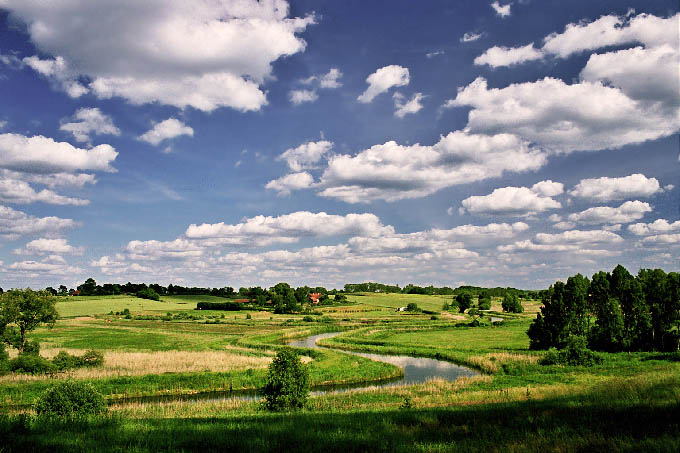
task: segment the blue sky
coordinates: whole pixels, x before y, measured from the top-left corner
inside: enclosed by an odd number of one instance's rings
[[[0,0],[0,287],[73,286],[92,276],[99,282],[152,282],[210,286],[270,286],[280,281],[334,287],[357,281],[446,285],[474,284],[540,288],[578,272],[588,275],[621,263],[634,272],[643,266],[677,270],[680,245],[678,147],[680,116],[678,2],[436,1],[253,1],[139,2],[120,0],[104,3],[73,0],[50,7],[37,0]]]

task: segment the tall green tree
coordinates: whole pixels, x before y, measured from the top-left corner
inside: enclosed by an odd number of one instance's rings
[[[96,294],[97,286],[96,281],[92,278],[88,278],[85,282],[76,288],[80,291],[80,295],[85,296],[90,296]]]
[[[568,335],[573,335],[584,336],[587,334],[588,322],[588,308],[587,299],[590,283],[588,279],[579,273],[568,278],[564,290],[564,301],[567,317],[567,331]]]
[[[53,326],[57,318],[57,312],[55,307],[56,299],[46,291],[35,291],[28,289],[14,289],[6,292],[0,296],[0,327],[3,332],[3,341],[18,350],[20,354],[24,352],[27,344],[27,333],[42,324]]]
[[[545,292],[542,299],[543,304],[541,311],[531,325],[527,333],[530,339],[530,349],[547,349],[551,347],[556,347],[560,348],[566,345],[569,334],[568,328],[570,316],[567,305],[565,303],[565,284],[558,281]]]
[[[631,277],[627,285],[621,293],[620,300],[623,317],[624,327],[624,345],[627,350],[640,351],[650,350],[653,346],[653,334],[651,314],[649,307],[646,301],[642,286],[637,279]]]

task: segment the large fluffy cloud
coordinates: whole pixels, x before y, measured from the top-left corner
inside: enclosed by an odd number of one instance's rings
[[[607,86],[600,82],[583,82],[569,85],[561,80],[547,77],[539,81],[512,84],[504,88],[489,88],[485,79],[480,77],[459,91],[457,97],[447,102],[445,107],[472,106],[468,120],[468,129],[474,133],[495,134],[505,132],[511,132],[548,150],[565,153],[582,150],[611,149],[656,139],[673,134],[678,129],[680,122],[676,114],[669,115],[667,108],[659,103],[642,103],[630,98],[618,88]]]
[[[110,172],[115,171],[111,164],[118,154],[111,145],[103,144],[89,149],[77,148],[66,142],[57,142],[50,138],[42,136],[27,137],[19,134],[0,134],[0,168],[33,173],[43,173],[72,172],[80,170],[92,170]]]
[[[330,158],[319,185],[322,189],[320,195],[331,198],[337,198],[349,203],[368,202],[378,199],[393,201],[408,198],[423,197],[443,188],[499,176],[506,172],[524,172],[538,169],[545,163],[546,157],[541,151],[532,147],[526,142],[511,134],[479,135],[457,131],[444,136],[433,146],[414,145],[404,146],[391,141],[381,145],[376,145],[355,155],[336,155]]]
[[[635,45],[636,47],[591,55],[577,82],[569,84],[554,78],[515,84],[499,89],[488,89],[486,80],[480,77],[459,92],[457,97],[447,102],[444,107],[471,106],[468,127],[472,132],[483,133],[512,132],[553,152],[611,149],[672,135],[680,128],[680,83],[677,69],[680,62],[678,27],[679,14],[668,18],[642,14],[632,18],[604,16],[595,21],[568,25],[563,33],[555,33],[545,38],[543,49],[537,49],[530,45],[511,49],[496,47],[490,49],[474,61],[478,64],[505,66],[540,58],[545,55],[556,55],[564,58],[576,53],[613,45]]]
[[[0,205],[0,236],[9,239],[15,239],[22,236],[27,236],[43,234],[55,234],[69,228],[74,228],[77,224],[74,220],[50,216],[41,218],[29,215],[24,212]]]
[[[553,33],[545,37],[542,48],[535,48],[532,43],[525,46],[514,48],[505,48],[493,47],[475,60],[475,64],[487,64],[494,67],[505,66],[538,59],[551,55],[562,58],[566,58],[574,54],[610,46],[641,43],[647,48],[652,48],[666,46],[677,48],[678,34],[678,15],[666,18],[662,18],[647,14],[641,14],[632,18],[607,15],[591,22],[584,21],[567,25],[562,33]]]
[[[384,226],[378,217],[373,214],[348,214],[344,216],[328,214],[324,212],[314,213],[306,211],[301,211],[276,217],[268,216],[258,216],[247,219],[237,224],[226,224],[222,222],[215,224],[190,225],[185,234],[188,239],[218,239],[224,243],[243,245],[253,245],[268,244],[276,242],[297,242],[300,237],[309,236],[323,237],[345,235],[358,235],[370,237],[393,231],[392,227]]]
[[[54,254],[78,254],[82,253],[83,249],[82,247],[75,247],[69,244],[67,240],[62,238],[53,239],[45,238],[41,238],[34,240],[27,243],[24,248],[15,250],[15,254],[49,255]]]
[[[530,188],[524,187],[507,187],[495,189],[491,194],[484,196],[471,196],[461,202],[463,209],[473,214],[483,214],[530,215],[548,210],[561,208],[561,203],[550,197],[563,193],[563,184],[547,180],[537,183]]]
[[[28,65],[53,80],[71,96],[77,97],[89,91],[101,98],[120,96],[135,104],[157,102],[182,108],[188,106],[207,111],[220,107],[230,107],[242,111],[257,110],[268,101],[259,86],[271,75],[273,61],[303,51],[306,44],[297,34],[314,21],[313,17],[288,19],[289,4],[284,0],[242,0],[236,1],[216,0],[176,1],[152,0],[141,2],[122,0],[94,3],[87,0],[75,0],[47,5],[39,0],[0,0],[0,5],[26,24],[31,40],[43,53],[54,57],[43,61],[35,56],[25,60]]]
[[[378,95],[387,91],[391,88],[397,86],[404,86],[409,84],[410,77],[408,68],[397,65],[390,65],[378,69],[365,80],[370,86],[356,99],[360,102],[365,103],[369,103]]]
[[[605,202],[615,200],[622,200],[627,198],[640,197],[648,197],[663,190],[656,178],[647,178],[645,175],[637,173],[629,176],[616,178],[605,177],[588,179],[581,180],[574,188],[569,191],[570,196]]]
[[[645,224],[646,223],[636,223],[628,226],[628,230],[634,234],[639,236],[671,233],[676,232],[680,232],[680,220],[674,222],[670,222],[665,219],[658,219],[653,222]]]
[[[111,164],[118,154],[111,145],[103,144],[88,149],[75,147],[66,142],[57,142],[50,138],[42,136],[29,137],[19,134],[0,134],[0,200],[9,203],[24,204],[38,202],[61,205],[88,205],[88,200],[61,195],[51,190],[57,186],[81,188],[86,183],[94,184],[96,180],[92,174],[77,172],[84,171],[93,171],[116,172]],[[68,130],[77,134],[86,134],[93,131],[87,126],[76,126]],[[36,190],[30,184],[48,185],[47,189]],[[91,112],[87,113],[82,118],[91,118]]]
[[[641,219],[647,213],[652,211],[652,207],[647,203],[643,202],[637,201],[628,201],[617,207],[608,207],[604,206],[598,207],[593,207],[577,213],[570,214],[568,218],[570,221],[582,224],[614,224],[629,223],[633,221]]]

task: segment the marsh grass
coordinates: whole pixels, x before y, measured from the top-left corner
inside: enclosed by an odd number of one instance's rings
[[[502,352],[496,352],[482,355],[472,355],[467,358],[467,362],[477,368],[487,373],[492,374],[499,372],[505,364],[524,365],[532,365],[538,363],[540,356],[536,355]]]

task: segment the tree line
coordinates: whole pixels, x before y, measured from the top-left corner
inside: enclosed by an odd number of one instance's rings
[[[680,274],[673,272],[667,273],[660,269],[641,269],[635,277],[619,264],[611,273],[602,271],[596,273],[589,279],[580,274],[569,277],[565,283],[558,281],[545,292],[542,299],[543,308],[528,330],[531,349],[564,348],[572,337],[584,337],[590,349],[610,352],[627,351],[680,350]]]

